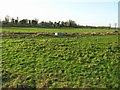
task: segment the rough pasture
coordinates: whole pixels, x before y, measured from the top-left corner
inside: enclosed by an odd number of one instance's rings
[[[3,33],[2,44],[2,71],[3,87],[6,88],[119,88],[119,64],[119,54],[118,37],[115,33],[115,35],[84,35],[67,36],[58,37],[50,36],[42,36],[37,32],[26,33],[20,32],[14,32],[8,33]],[[97,33],[93,33],[91,34],[95,34]],[[46,32],[43,33],[46,34]],[[69,33],[72,34],[74,33]]]

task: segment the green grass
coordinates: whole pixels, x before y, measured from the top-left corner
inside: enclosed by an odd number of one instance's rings
[[[3,81],[3,87],[11,87],[9,88],[16,87],[33,87],[42,88],[46,87],[53,88],[61,88],[65,87],[74,88],[84,88],[88,87],[99,88],[118,88],[119,86],[119,82],[118,75],[119,77],[118,66],[119,62],[118,61],[118,53],[119,55],[118,48],[119,50],[118,43],[118,36],[116,35],[109,35],[105,36],[84,36],[68,37],[64,36],[62,37],[44,36],[40,36],[38,37],[34,36],[22,38],[15,38],[3,37],[2,42],[2,65],[3,71],[2,75]],[[34,31],[34,30],[39,31],[43,31],[43,29],[35,29],[29,28],[31,29],[24,28],[22,29],[10,28],[11,31],[24,31],[28,32],[29,30]],[[76,29],[72,31],[78,31],[84,31],[81,29]],[[60,29],[52,29],[56,31],[55,32]],[[66,30],[62,29],[62,30],[67,32],[67,29]],[[51,32],[49,29],[45,29],[47,30]],[[6,30],[10,30],[8,29],[3,29]],[[69,29],[68,31],[71,32]]]
[[[8,28],[2,28],[2,31],[11,32],[50,32],[48,33],[61,32],[71,33],[75,33],[88,32],[113,32],[116,30],[114,29],[93,29],[79,28],[18,28],[14,27],[10,27]]]

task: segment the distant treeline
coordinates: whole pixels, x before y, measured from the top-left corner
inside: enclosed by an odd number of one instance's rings
[[[30,19],[25,19],[19,20],[18,16],[16,19],[12,18],[11,18],[8,16],[7,15],[3,21],[0,21],[0,22],[2,25],[2,27],[34,27],[49,28],[63,28],[61,27],[65,28],[63,27],[74,28],[105,28],[110,29],[111,27],[110,25],[109,27],[103,26],[98,26],[100,27],[92,26],[86,26],[88,25],[84,26],[80,25],[76,23],[76,22],[72,20],[64,21],[60,21],[56,22],[48,21],[49,22],[41,21],[39,24],[38,19],[28,20]]]

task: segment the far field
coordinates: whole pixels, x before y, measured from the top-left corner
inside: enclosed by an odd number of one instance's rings
[[[2,38],[2,64],[3,72],[2,70],[3,87],[6,88],[23,88],[27,87],[34,88],[84,88],[119,88],[119,82],[120,84],[119,77],[119,52],[118,50],[120,49],[118,45],[118,35],[107,35],[99,36],[101,35],[91,36],[62,36],[58,37],[52,36],[39,36],[33,35],[21,37],[19,35],[16,37],[12,37],[12,38],[8,36]],[[71,29],[66,28],[60,29],[56,29],[36,28],[4,28],[1,30],[11,32],[65,32],[73,33],[74,32],[113,32],[116,30],[109,29],[111,30],[99,29]]]
[[[5,32],[47,32],[52,33],[57,32],[70,33],[74,33],[87,32],[113,32],[117,30],[115,29],[96,29],[82,28],[28,28],[18,27],[20,28],[13,27],[9,27],[7,28],[2,28],[2,31]]]

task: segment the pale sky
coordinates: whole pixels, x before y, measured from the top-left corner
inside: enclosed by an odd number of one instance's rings
[[[118,23],[118,1],[120,0],[0,0],[0,19],[4,19],[5,16],[8,15],[15,18],[18,17],[21,19],[26,19],[24,18],[31,19],[38,18],[40,22],[41,21],[66,21],[70,19],[71,19],[77,22],[78,24],[83,25],[94,25],[99,26],[99,25],[103,26],[107,26],[110,24],[114,25],[114,23]]]

